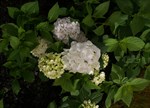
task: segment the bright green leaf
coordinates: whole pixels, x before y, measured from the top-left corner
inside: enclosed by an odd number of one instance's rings
[[[150,83],[150,81],[146,79],[138,78],[136,78],[126,83],[131,86],[132,86],[133,90],[136,91],[140,91],[147,87]]]
[[[122,40],[120,42],[126,46],[130,51],[137,51],[141,50],[144,46],[145,45],[144,41],[137,37],[127,37]]]
[[[125,74],[123,70],[120,66],[113,64],[112,63],[111,76],[114,81],[114,79],[118,79],[121,80],[124,76],[125,78]]]
[[[36,2],[32,2],[24,3],[26,4],[22,5],[21,10],[22,11],[26,14],[30,15],[34,14],[38,14],[39,12],[39,6],[38,1],[34,1]]]
[[[20,41],[17,37],[11,36],[10,39],[10,44],[13,49],[19,48],[18,47],[20,43]]]
[[[105,40],[104,41],[104,42],[107,47],[107,51],[110,52],[115,51],[118,47],[118,41],[115,39],[109,38]]]
[[[106,14],[109,8],[109,3],[111,2],[108,1],[106,2],[104,2],[100,4],[95,8],[93,16],[97,18],[102,18],[104,14],[105,15]]]
[[[104,29],[103,25],[102,25],[98,27],[94,30],[93,31],[95,34],[99,36],[104,34]]]
[[[132,0],[125,0],[127,1],[121,0],[116,0],[117,5],[118,5],[122,12],[126,13],[127,14],[131,15],[133,11],[133,5],[131,1]]]
[[[60,9],[58,3],[57,3],[49,10],[48,15],[48,20],[51,22],[55,21],[58,17],[59,15]]]
[[[124,85],[120,87],[114,97],[114,101],[116,102],[120,100],[121,100],[125,103],[127,103],[125,104],[129,107],[132,100],[133,95],[133,91],[131,86],[125,85]]]

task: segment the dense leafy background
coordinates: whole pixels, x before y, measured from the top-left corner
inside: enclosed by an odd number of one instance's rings
[[[84,99],[89,98],[103,107],[105,106],[109,108],[113,102],[121,101],[129,107],[131,102],[134,97],[133,93],[144,89],[149,84],[150,76],[150,37],[149,39],[150,31],[150,15],[149,10],[150,0],[88,0],[80,1],[82,0],[62,1],[45,1],[33,2],[29,1],[21,1],[17,4],[11,1],[7,2],[1,1],[1,10],[8,11],[8,15],[1,15],[1,29],[0,52],[2,60],[0,76],[1,80],[0,97],[1,98],[0,105],[4,102],[4,106],[7,108],[26,107],[47,107],[49,103],[49,108],[53,108],[57,107],[56,104],[61,106],[61,108],[67,108],[68,103],[71,108],[78,107]],[[52,37],[53,22],[59,17],[64,17],[69,16],[79,21],[81,25],[81,28],[84,32],[89,40],[90,40],[102,50],[102,53],[106,52],[109,54],[110,60],[109,64],[104,70],[106,73],[106,81],[99,87],[95,86],[88,80],[88,76],[83,76],[79,75],[73,76],[70,74],[65,74],[61,79],[55,80],[54,84],[55,86],[52,86],[53,81],[49,80],[40,73],[39,72],[37,66],[37,59],[32,56],[29,52],[38,44],[37,37],[39,35],[50,41],[49,51],[56,52],[61,52],[63,48],[63,43],[57,41]],[[67,93],[61,93],[61,88],[66,92]],[[62,88],[56,87],[58,85]]]

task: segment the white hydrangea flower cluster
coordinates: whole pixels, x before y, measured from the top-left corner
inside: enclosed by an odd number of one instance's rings
[[[61,76],[64,72],[64,66],[63,62],[61,58],[61,54],[56,54],[58,53],[52,54],[54,53],[49,53],[47,54],[46,54],[43,56],[39,58],[38,63],[39,70],[44,73],[45,76],[51,79],[53,79],[60,78]]]
[[[99,105],[95,105],[97,104],[91,102],[91,100],[85,100],[81,106],[84,108],[99,108]]]
[[[65,43],[66,45],[69,41],[69,37],[70,38],[72,39],[80,42],[85,41],[87,40],[83,32],[80,31],[80,24],[76,21],[71,21],[70,17],[66,17],[61,19],[59,17],[56,22],[54,24],[54,28],[53,32],[54,34],[54,38],[56,38],[56,39],[61,41]]]
[[[93,75],[95,71],[99,70],[100,66],[99,60],[100,56],[100,49],[95,46],[91,41],[83,42],[81,43],[73,41],[71,44],[71,48],[69,49],[64,50],[64,52],[62,54],[62,59],[64,63],[64,67],[65,69],[70,71],[71,72],[75,73],[77,72],[85,74],[91,74]]]
[[[104,53],[105,54],[102,54],[103,66],[103,68],[107,68],[105,67],[107,66],[109,61],[109,57],[108,54]]]
[[[101,73],[95,76],[94,77],[92,81],[93,83],[94,81],[95,85],[99,85],[100,84],[104,81],[105,81],[105,74],[106,73],[102,72]]]
[[[31,51],[32,55],[36,57],[40,57],[45,54],[46,51],[48,47],[48,42],[46,40],[39,38],[38,39],[39,45],[38,45]]]

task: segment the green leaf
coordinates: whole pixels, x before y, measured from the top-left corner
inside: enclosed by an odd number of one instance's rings
[[[104,34],[104,29],[103,25],[102,25],[98,27],[94,30],[93,31],[96,35],[100,36]]]
[[[93,11],[91,4],[87,2],[86,5],[86,9],[89,15],[92,15],[92,11]]]
[[[27,47],[20,47],[20,52],[19,50],[20,58],[24,59],[23,58],[29,57],[30,53],[30,49]]]
[[[116,102],[120,100],[121,100],[125,103],[127,103],[125,104],[129,107],[132,100],[133,95],[133,91],[131,86],[127,85],[124,85],[120,87],[114,97],[114,101]]]
[[[17,36],[18,34],[18,26],[12,23],[6,23],[8,24],[4,24],[0,26],[1,29],[2,27],[2,32],[5,34],[13,36]]]
[[[20,89],[20,85],[18,81],[19,80],[13,80],[12,85],[12,89],[15,94],[18,94],[21,88]]]
[[[49,31],[44,30],[40,30],[40,32],[43,38],[51,42],[53,42],[54,41],[52,35]],[[57,49],[56,48],[56,50],[57,50]]]
[[[141,34],[140,38],[145,41],[149,39],[150,29],[147,29]]]
[[[126,46],[126,48],[127,48],[131,51],[137,51],[141,50],[144,46],[145,45],[144,41],[137,37],[127,37],[122,40],[120,42]]]
[[[63,7],[59,9],[59,15],[62,16],[67,16],[67,8]]]
[[[89,80],[90,81],[87,80],[84,85],[85,85],[86,88],[91,89],[100,89],[100,87],[96,85],[92,82]]]
[[[41,72],[39,72],[39,77],[41,80],[42,81],[48,81],[49,79]]]
[[[133,79],[130,81],[126,83],[132,87],[134,91],[140,91],[146,88],[150,83],[150,81],[146,79],[138,78],[134,78],[136,79]]]
[[[39,23],[36,27],[37,30],[43,30],[50,31],[51,28],[48,22],[43,22]]]
[[[51,22],[55,21],[58,17],[60,15],[59,11],[60,13],[60,9],[58,3],[57,3],[49,10],[48,15],[48,20]]]
[[[7,50],[8,50],[9,40],[5,39],[4,38],[1,42],[0,40],[0,52]]]
[[[0,108],[4,108],[3,101],[3,99],[1,99],[0,102]]]
[[[110,25],[111,29],[111,30],[113,33],[114,35],[115,33],[117,28],[121,25],[122,26],[126,24],[126,20],[128,19],[128,15],[123,14],[119,11],[115,11],[115,13],[114,11],[108,19],[108,24]]]
[[[21,72],[21,76],[23,77],[25,81],[30,82],[30,83],[34,81],[34,73],[31,71],[26,71],[28,70]]]
[[[57,106],[55,102],[56,101],[51,101],[53,102],[50,102],[47,108],[57,108]]]
[[[149,0],[140,0],[139,2],[139,6],[140,8],[138,14],[143,17],[147,19],[150,19],[150,7],[149,9],[150,4]],[[137,1],[136,0],[136,2],[137,2]]]
[[[106,14],[109,8],[109,3],[111,2],[108,1],[106,2],[104,2],[100,4],[95,8],[93,16],[97,18],[102,18],[104,14],[105,15]]]
[[[130,24],[130,25],[133,35],[135,35],[140,32],[141,32],[141,31],[144,27],[145,23],[144,25],[144,21],[143,18],[137,15],[136,14]]]
[[[17,13],[20,11],[18,8],[14,7],[7,7],[8,9],[8,13],[11,18],[15,18]]]
[[[125,74],[123,70],[120,66],[113,64],[112,63],[111,76],[113,80],[116,79],[120,79],[120,80],[125,77]]]
[[[146,69],[144,76],[144,78],[150,80],[150,67],[149,65]]]
[[[150,43],[146,43],[143,50],[145,52],[150,52]]]
[[[107,50],[108,52],[112,52],[116,50],[117,49],[119,45],[118,44],[118,40],[110,38],[109,38],[105,40],[104,41],[105,45],[107,46]]]
[[[82,23],[83,23],[88,26],[91,27],[95,25],[94,20],[93,20],[91,15],[87,15],[82,21]]]
[[[116,0],[117,5],[118,5],[122,12],[126,13],[127,14],[131,15],[133,11],[133,5],[131,1],[129,0],[123,1],[125,0]]]
[[[21,10],[22,11],[26,14],[30,15],[34,14],[38,14],[39,12],[39,6],[38,1],[34,1],[36,2],[32,2],[24,3],[26,4],[22,5]]]
[[[8,60],[14,60],[18,58],[19,53],[19,49],[16,49],[10,53],[7,59]]]
[[[29,17],[25,15],[19,15],[17,18],[17,25],[22,27],[23,29],[25,24],[25,22],[26,24],[29,19]]]
[[[116,94],[117,90],[117,88],[115,87],[113,88],[111,88],[108,93],[107,97],[105,101],[105,104],[106,108],[110,108],[111,104],[115,94]]]
[[[20,43],[20,41],[17,37],[11,36],[10,39],[10,44],[13,49],[19,48],[18,47]]]
[[[53,85],[56,86],[60,86],[66,91],[70,92],[75,91],[73,84],[70,78],[71,78],[72,75],[70,74],[63,74],[62,77],[58,78],[60,79],[55,79],[55,81]]]
[[[97,92],[93,92],[90,96],[90,100],[96,104],[100,102],[102,99],[103,95],[102,91],[95,91]]]

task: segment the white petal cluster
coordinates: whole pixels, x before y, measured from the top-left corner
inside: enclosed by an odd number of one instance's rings
[[[107,66],[109,61],[109,57],[108,54],[104,53],[105,54],[102,54],[103,66],[103,68],[107,68],[105,67]]]
[[[40,58],[39,57],[38,64],[39,70],[44,73],[45,76],[51,79],[53,79],[60,78],[61,76],[64,72],[64,67],[61,57],[61,55],[59,54],[47,53],[49,54],[46,54]]]
[[[40,57],[45,54],[46,51],[48,47],[48,42],[46,40],[39,38],[38,37],[39,44],[40,45],[38,45],[31,51],[32,55],[36,57]]]
[[[80,30],[80,24],[76,21],[71,21],[70,17],[66,17],[61,19],[59,17],[56,22],[54,24],[54,28],[53,32],[54,34],[54,38],[56,38],[56,39],[61,41],[65,43],[66,45],[69,41],[69,37],[70,38],[74,40],[79,41],[79,42],[87,40],[85,36]]]
[[[75,73],[77,72],[85,74],[94,74],[94,71],[99,70],[100,66],[99,60],[100,56],[100,49],[95,46],[91,41],[83,42],[81,43],[73,41],[71,44],[71,48],[69,49],[64,50],[64,52],[62,54],[62,59],[64,63],[64,67],[65,69],[70,71],[71,72]]]
[[[104,80],[105,82],[105,74],[106,73],[102,72],[101,73],[95,76],[94,77],[92,81],[93,82],[97,85],[101,84]]]
[[[95,105],[97,104],[91,102],[91,100],[85,100],[81,106],[84,108],[99,108],[99,105]]]

